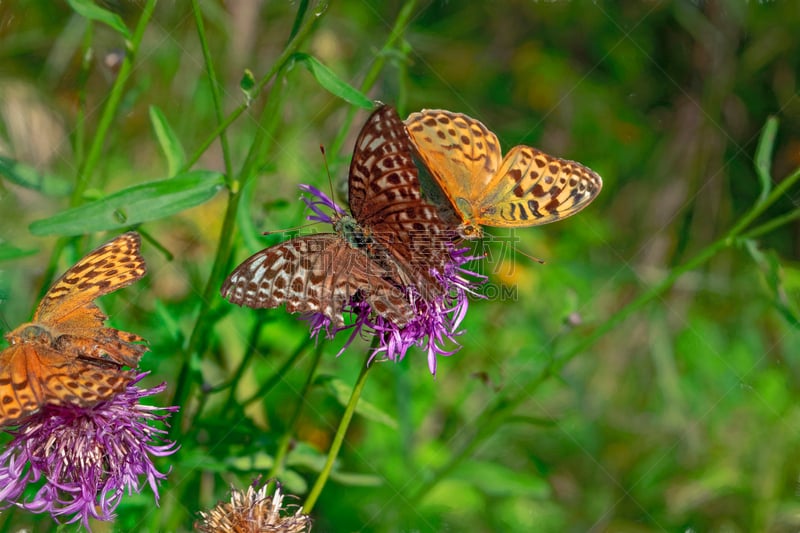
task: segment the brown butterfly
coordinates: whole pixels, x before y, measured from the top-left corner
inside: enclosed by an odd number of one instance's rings
[[[336,232],[301,236],[257,252],[234,270],[222,286],[221,294],[232,303],[253,308],[273,308],[285,303],[289,312],[322,313],[338,327],[343,326],[342,312],[355,300],[366,301],[374,312],[401,327],[415,317],[415,310],[405,288],[413,285],[424,298],[435,297],[443,292],[443,287],[431,273],[432,268],[441,274],[450,257],[446,242],[450,237],[435,208],[422,200],[410,143],[403,124],[394,108],[385,105],[378,108],[367,120],[356,141],[349,176],[349,203],[352,215],[337,214],[331,217]]]
[[[593,201],[602,189],[602,179],[597,173],[579,163],[554,157],[532,147],[521,145],[513,147],[506,156],[502,157],[498,137],[479,121],[463,114],[442,110],[424,110],[410,115],[405,122],[416,153],[433,179],[422,172],[420,176],[422,188],[428,199],[439,207],[442,218],[451,224],[458,225],[458,234],[467,239],[480,238],[483,234],[482,226],[509,227],[523,227],[547,224],[573,215]]]
[[[146,265],[140,254],[140,236],[133,231],[117,237],[89,253],[65,273],[50,287],[37,308],[32,321],[20,326],[4,336],[11,346],[0,352],[0,427],[17,424],[47,405],[74,405],[87,407],[109,398],[122,391],[135,374],[135,370],[123,370],[123,366],[135,368],[146,349],[141,336],[103,326],[107,316],[93,303],[94,299],[129,285],[146,275]]]

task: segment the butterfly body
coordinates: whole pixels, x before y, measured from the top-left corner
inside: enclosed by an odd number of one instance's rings
[[[449,259],[445,226],[438,218],[435,208],[422,201],[410,144],[402,122],[393,107],[381,106],[369,117],[357,139],[349,174],[349,201],[351,214],[336,214],[332,218],[335,233],[325,233],[298,237],[258,252],[238,266],[224,283],[220,293],[232,303],[253,308],[270,308],[285,304],[288,312],[322,313],[337,327],[344,326],[342,312],[354,301],[366,301],[377,314],[401,326],[413,319],[416,313],[407,287],[414,286],[420,295],[435,295],[444,291],[432,271],[442,270]]]
[[[352,216],[345,215],[334,219],[334,230],[354,249],[367,249],[374,244],[374,241]]]
[[[602,189],[602,179],[595,172],[579,163],[550,156],[534,148],[522,145],[514,147],[503,159],[498,138],[480,122],[463,114],[442,110],[424,110],[407,117],[406,126],[417,156],[422,162],[427,172],[420,172],[421,185],[431,202],[438,206],[440,216],[446,221],[458,224],[458,231],[462,238],[473,239],[483,236],[482,226],[507,227],[522,227],[546,224],[573,215],[588,205]]]
[[[32,321],[19,326],[4,337],[11,345],[0,353],[0,427],[17,423],[48,405],[68,405],[91,406],[122,390],[135,374],[133,370],[124,370],[122,366],[135,367],[146,349],[141,336],[103,326],[107,316],[92,302],[95,298],[128,285],[144,276],[146,268],[139,251],[140,242],[138,234],[130,232],[120,236],[89,253],[53,284],[38,306]]]

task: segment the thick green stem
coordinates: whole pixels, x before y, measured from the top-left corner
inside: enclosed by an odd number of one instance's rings
[[[313,508],[330,475],[335,461],[338,455],[362,392],[365,385],[367,376],[370,366],[365,361],[351,394],[350,398],[344,412],[327,457],[326,462],[308,496],[303,506],[304,513],[309,514]]]
[[[241,198],[242,184],[254,175],[268,144],[267,140],[273,138],[272,134],[277,124],[277,113],[281,100],[280,84],[276,84],[266,104],[258,122],[263,125],[257,131],[245,161],[239,174],[229,181],[229,195],[213,266],[200,300],[200,309],[187,348],[183,363],[179,373],[172,405],[180,405],[184,408],[177,413],[174,419],[170,434],[173,439],[183,427],[183,419],[193,380],[191,376],[193,361],[199,359],[202,348],[206,343],[209,333],[209,315],[212,302],[216,296],[220,282],[228,266],[232,251],[236,225],[236,218]],[[270,72],[277,74],[318,20],[318,16],[309,18],[278,60]],[[259,83],[259,90],[268,82],[266,77]]]

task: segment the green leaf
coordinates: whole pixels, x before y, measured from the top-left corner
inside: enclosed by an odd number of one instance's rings
[[[87,19],[104,23],[119,33],[127,40],[131,40],[131,34],[121,18],[116,14],[103,8],[88,0],[68,0],[70,7],[77,13]]]
[[[166,156],[169,176],[174,176],[184,167],[186,160],[184,149],[178,137],[173,130],[161,110],[155,106],[151,106],[149,110],[151,120],[158,140],[162,150]]]
[[[49,218],[33,222],[30,226],[30,231],[37,236],[51,235],[72,236],[98,231],[122,229],[136,224],[169,216],[204,203],[212,198],[225,185],[222,173],[207,171],[191,171],[166,180],[149,182],[118,191],[100,200],[67,210]]]
[[[757,204],[759,204],[766,200],[772,188],[771,169],[771,159],[779,122],[776,117],[771,116],[767,121],[762,131],[756,151],[755,168],[761,187],[761,189]]]
[[[66,196],[71,192],[72,188],[71,184],[62,178],[50,175],[42,175],[35,168],[12,159],[0,156],[0,175],[4,176],[11,182],[26,188],[38,191],[49,196]]]
[[[356,89],[342,80],[332,71],[312,56],[302,53],[297,53],[293,55],[293,60],[297,62],[302,63],[322,87],[334,95],[348,102],[367,110],[374,108],[374,104],[372,100]]]
[[[2,242],[0,245],[0,261],[11,260],[32,255],[39,251],[36,249],[22,249],[14,246],[7,242]]]
[[[361,398],[358,403],[355,410],[356,413],[368,419],[385,425],[393,429],[397,429],[397,422],[393,417],[381,410],[373,404]],[[330,376],[321,376],[316,377],[315,383],[325,385],[339,403],[343,406],[347,406],[353,388],[341,380]]]

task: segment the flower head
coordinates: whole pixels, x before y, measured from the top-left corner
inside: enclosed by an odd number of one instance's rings
[[[121,394],[91,407],[67,406],[48,406],[23,422],[17,429],[10,432],[14,437],[0,457],[0,500],[5,508],[15,505],[33,512],[48,513],[57,521],[62,517],[68,517],[66,523],[80,521],[88,530],[90,517],[100,520],[111,520],[124,491],[140,492],[146,479],[158,502],[158,483],[167,476],[155,468],[151,458],[167,456],[178,450],[174,443],[164,441],[166,430],[151,426],[152,422],[163,422],[177,407],[160,408],[139,404],[140,399],[164,391],[165,383],[151,389],[140,389],[136,385],[147,373],[137,375]],[[30,486],[37,491],[31,499],[23,500],[23,493]]]
[[[334,224],[333,218],[321,210],[319,206],[324,206],[334,211],[337,216],[346,216],[347,212],[324,193],[318,189],[310,185],[304,184],[299,185],[300,190],[311,195],[311,197],[303,196],[302,200],[314,214],[306,216],[308,220],[313,221]]]
[[[280,483],[276,484],[275,491],[271,496],[267,494],[270,483],[266,482],[260,488],[255,489],[258,480],[244,492],[232,487],[230,502],[221,502],[208,512],[199,512],[201,518],[195,525],[195,529],[202,533],[217,533],[221,532],[250,533],[270,532],[279,533],[298,533],[310,530],[311,522],[310,516],[302,514],[302,506],[287,514],[288,506],[284,507]]]
[[[365,300],[354,298],[344,308],[353,318],[352,324],[342,327],[335,326],[330,318],[321,313],[313,313],[304,317],[310,322],[311,336],[317,336],[324,330],[327,338],[332,338],[340,331],[352,328],[351,336],[339,353],[343,352],[358,335],[364,337],[373,336],[378,339],[378,343],[370,358],[370,362],[377,357],[394,361],[402,360],[413,345],[422,347],[426,350],[429,370],[435,376],[438,356],[451,356],[461,348],[454,339],[463,332],[458,329],[468,309],[468,293],[475,295],[477,286],[485,281],[486,277],[467,270],[463,265],[477,258],[468,254],[469,248],[457,249],[450,244],[450,262],[445,265],[444,272],[432,272],[442,289],[438,296],[426,299],[412,286],[404,287],[408,301],[412,302],[415,312],[414,319],[401,326],[377,314]],[[302,199],[314,213],[306,217],[312,221],[333,223],[335,219],[321,211],[320,206],[330,208],[339,216],[346,214],[344,210],[318,189],[308,185],[300,185],[301,190],[313,196]],[[446,348],[448,343],[454,346],[450,349]]]

